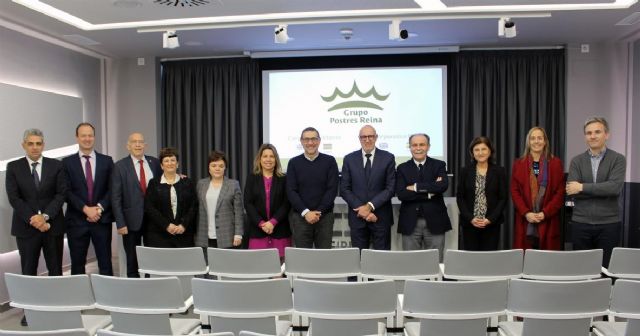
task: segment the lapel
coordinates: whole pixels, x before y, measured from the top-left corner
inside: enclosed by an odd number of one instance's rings
[[[30,184],[35,192],[36,192],[37,194],[38,190],[35,185],[35,182],[31,173],[32,168],[29,163],[29,162],[26,157],[25,157],[20,160],[23,161],[19,164],[23,165],[23,169],[20,170],[25,172],[25,178],[29,179],[31,181]],[[43,160],[43,166],[41,170],[41,175],[43,174],[44,174],[44,157]],[[42,180],[43,182],[42,175],[40,178],[40,183],[42,186]]]
[[[137,172],[136,174],[135,164],[133,160],[132,161],[131,156],[128,157],[129,162],[130,163],[126,165],[126,169],[128,170],[128,174],[132,177],[134,184],[138,185],[138,191],[139,189],[141,193],[142,192],[142,188],[140,186],[140,182]],[[148,182],[150,178],[146,176],[145,176]],[[148,160],[146,157],[144,158]],[[156,177],[155,174],[154,177]]]
[[[492,164],[489,164],[487,169],[485,185],[485,190],[487,190],[489,185],[492,183],[494,177],[493,166]]]
[[[226,177],[224,177],[223,182],[221,186],[220,192],[217,200],[216,209],[216,213],[218,213],[222,203],[223,197],[228,191],[229,187],[230,189],[230,184],[228,178]]]

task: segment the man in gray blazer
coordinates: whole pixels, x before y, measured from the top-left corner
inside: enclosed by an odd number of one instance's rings
[[[143,229],[142,231],[144,208],[144,198],[149,180],[161,175],[161,169],[157,158],[145,155],[146,144],[142,133],[132,133],[129,137],[127,143],[127,149],[130,154],[117,162],[114,167],[111,186],[112,206],[118,231],[122,237],[127,263],[127,277],[139,277],[136,247],[141,245]]]
[[[625,156],[605,146],[609,136],[609,128],[606,119],[599,117],[593,117],[586,120],[583,128],[588,150],[574,157],[571,162],[567,179],[566,192],[574,201],[574,206],[572,216],[571,231],[574,250],[593,249],[603,249],[603,266],[608,267],[609,261],[613,248],[619,245],[621,225],[619,203],[619,196],[623,188],[626,169],[626,161]]]

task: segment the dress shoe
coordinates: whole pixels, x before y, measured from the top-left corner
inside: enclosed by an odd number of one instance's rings
[[[27,327],[28,325],[26,318],[26,316],[23,316],[20,322],[21,326]]]

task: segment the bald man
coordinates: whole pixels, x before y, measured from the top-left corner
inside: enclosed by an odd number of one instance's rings
[[[370,125],[365,125],[360,129],[358,137],[362,148],[345,156],[342,169],[341,195],[348,205],[350,211],[348,216],[352,245],[361,249],[371,248],[381,250],[390,250],[391,227],[393,223],[393,214],[391,200],[395,192],[395,157],[391,153],[376,147],[378,136],[375,128]]]
[[[142,133],[132,133],[128,138],[126,147],[130,155],[123,158],[114,165],[111,190],[112,206],[118,231],[122,237],[127,263],[127,277],[139,277],[136,250],[136,246],[140,246],[142,241],[144,206],[144,198],[148,182],[154,177],[161,176],[161,168],[157,158],[145,155],[146,144]]]

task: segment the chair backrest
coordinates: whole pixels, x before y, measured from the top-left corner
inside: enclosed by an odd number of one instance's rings
[[[401,280],[414,279],[434,279],[440,276],[438,249],[407,251],[394,251],[363,249],[361,252],[361,271],[363,278]]]
[[[603,254],[602,249],[568,251],[553,251],[529,249],[525,251],[523,273],[523,278],[542,280],[556,280],[560,281],[569,280],[579,280],[596,279],[601,277],[601,269]]]
[[[117,332],[162,335],[173,334],[169,317],[169,313],[178,313],[186,311],[188,307],[183,300],[181,285],[177,277],[143,278],[122,278],[92,274],[91,278],[96,300],[96,307],[110,312],[112,318],[113,330]]]
[[[63,329],[43,331],[22,331],[4,330],[0,330],[0,336],[89,336],[88,332],[84,329],[80,328],[76,328],[74,329]]]
[[[612,277],[630,279],[640,279],[640,249],[634,248],[627,248],[617,247],[613,249],[608,268],[603,270],[605,274]]]
[[[618,317],[630,319],[640,319],[640,281],[621,279],[617,279],[613,287],[610,308],[611,313]]]
[[[609,304],[611,285],[611,279],[604,279],[569,281],[548,281],[517,279],[510,280],[507,308],[508,312],[519,316],[546,319],[572,319],[592,317],[606,314]]]
[[[263,334],[261,333],[257,333],[249,331],[241,331],[239,334],[239,336],[276,336],[274,335]]]
[[[444,320],[460,320],[486,318],[504,314],[507,305],[508,279],[500,280],[462,281],[461,282],[445,281],[406,280],[405,285],[405,293],[403,311],[406,316],[410,316],[427,319]]]
[[[288,247],[285,250],[285,272],[290,276],[318,279],[326,279],[345,278],[351,276],[357,276],[360,272],[360,250],[356,248],[324,249],[312,249]]]
[[[392,280],[384,280],[368,282],[337,282],[294,279],[294,310],[298,315],[310,318],[310,327],[314,336],[335,335],[350,335],[354,336],[376,334],[378,330],[378,323],[384,319],[392,317],[395,313],[397,299],[395,285]]]
[[[220,281],[207,279],[193,278],[192,285],[194,296],[194,313],[212,316],[211,325],[211,332],[229,331],[237,333],[244,329],[250,331],[276,334],[276,323],[275,316],[292,314],[293,306],[290,282],[286,279],[251,280],[237,281]]]
[[[79,275],[46,277],[30,276],[6,273],[5,278],[9,296],[11,301],[10,306],[24,309],[26,318],[29,324],[30,330],[47,330],[85,328],[80,310],[94,308],[95,301],[88,275]]]
[[[523,264],[523,250],[518,249],[495,251],[474,251],[454,250],[450,249],[445,252],[444,261],[444,269],[443,276],[448,279],[465,280],[480,280],[503,279],[519,278],[522,276]]]
[[[112,330],[100,329],[97,332],[97,336],[147,336],[145,335],[128,333],[120,332],[116,332]],[[198,334],[196,335],[203,336],[235,336],[234,333],[230,332],[224,332],[220,333],[204,333]]]
[[[169,276],[190,275],[199,275],[208,273],[208,268],[204,258],[203,250],[199,247],[181,248],[157,248],[142,246],[137,246],[136,250],[140,272],[148,274]]]
[[[280,261],[277,249],[253,249],[247,250],[233,249],[207,248],[209,267],[209,274],[224,278],[243,279],[264,279],[281,275]]]

